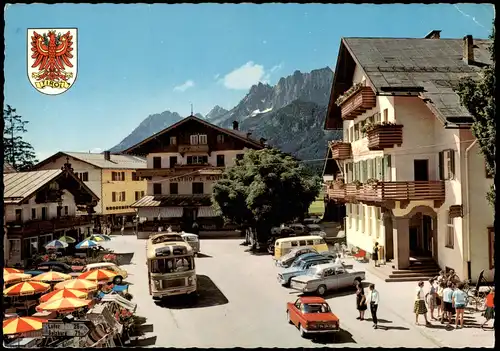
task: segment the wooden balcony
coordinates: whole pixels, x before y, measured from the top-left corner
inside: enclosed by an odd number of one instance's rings
[[[368,144],[368,148],[373,151],[378,150],[382,150],[388,148],[392,148],[396,145],[401,146],[403,139],[403,125],[389,124],[381,125],[377,125],[367,132]]]
[[[176,165],[171,168],[157,168],[139,169],[136,171],[138,177],[143,177],[164,176],[175,177],[185,175],[183,174],[194,172],[202,169],[219,170],[223,171],[226,167],[216,167],[209,164],[184,164],[182,165]]]
[[[348,159],[352,157],[352,153],[351,144],[347,142],[334,141],[329,143],[332,153],[332,158],[336,160],[343,160]]]
[[[10,235],[21,235],[25,236],[30,235],[35,235],[53,233],[54,230],[69,229],[80,226],[91,224],[91,219],[87,216],[77,216],[73,217],[67,217],[55,218],[48,220],[34,220],[23,222],[7,222],[7,230]]]
[[[376,106],[376,98],[375,94],[371,88],[366,86],[360,88],[357,92],[353,94],[340,104],[341,110],[341,115],[343,120],[352,120],[364,112],[373,108]]]
[[[192,145],[180,144],[178,147],[178,152],[182,155],[186,153],[194,152],[199,153],[208,153],[209,151],[209,146],[206,144]]]
[[[333,200],[339,202],[345,202],[346,200],[345,192],[345,188],[335,187],[329,187],[327,190],[326,195],[327,193],[328,200]]]

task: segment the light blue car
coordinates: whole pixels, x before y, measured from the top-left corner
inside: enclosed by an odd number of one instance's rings
[[[277,275],[277,279],[280,284],[284,286],[288,286],[292,278],[303,275],[312,267],[321,264],[330,263],[334,262],[329,258],[323,255],[315,253],[311,253],[300,256],[290,267],[285,269]]]

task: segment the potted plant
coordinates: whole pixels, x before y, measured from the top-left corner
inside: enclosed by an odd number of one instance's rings
[[[362,187],[362,183],[358,180],[355,180],[351,183],[357,188],[355,189],[360,189]]]
[[[351,88],[350,88],[342,95],[337,98],[336,102],[335,102],[337,106],[339,106],[350,97],[361,89],[364,85],[362,82],[354,84]]]
[[[336,179],[334,182],[334,189],[344,189],[345,187],[345,183],[344,183],[343,179]]]
[[[369,185],[373,188],[374,188],[378,185],[379,181],[379,180],[375,178],[371,178],[369,179],[364,183],[368,185]]]

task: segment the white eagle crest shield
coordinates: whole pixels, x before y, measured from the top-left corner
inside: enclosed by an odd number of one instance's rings
[[[49,95],[57,95],[65,92],[72,87],[77,77],[78,58],[77,51],[77,28],[44,28],[40,29],[27,29],[27,70],[28,78],[32,86],[41,93]]]

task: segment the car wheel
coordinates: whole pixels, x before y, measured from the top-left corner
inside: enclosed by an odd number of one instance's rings
[[[114,276],[113,283],[113,284],[118,285],[120,285],[122,283],[123,279],[121,276],[116,276],[115,278]]]
[[[318,295],[323,296],[324,296],[325,292],[326,294],[326,290],[327,290],[325,285],[320,285],[317,290]]]
[[[290,317],[290,313],[291,312],[287,311],[287,321],[289,324],[293,324]]]
[[[301,324],[299,328],[300,329],[300,333],[301,337],[305,338],[306,337],[306,333],[305,330]]]

